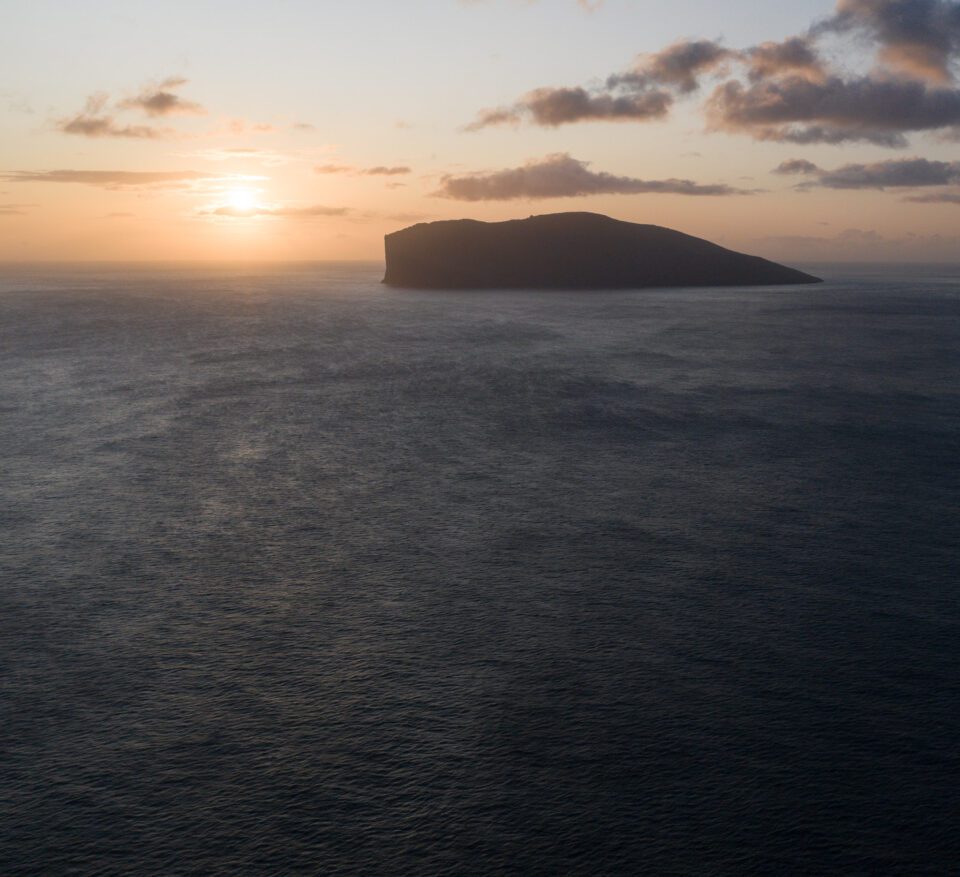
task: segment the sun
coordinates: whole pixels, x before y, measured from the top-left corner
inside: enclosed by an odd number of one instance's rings
[[[256,196],[255,192],[249,189],[238,188],[230,191],[227,196],[231,207],[239,212],[252,211],[256,206]]]

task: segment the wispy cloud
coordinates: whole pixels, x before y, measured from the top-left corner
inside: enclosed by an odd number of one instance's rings
[[[236,161],[243,161],[254,162],[268,167],[285,165],[298,160],[298,155],[254,147],[237,147],[233,148],[217,148],[205,149],[182,154],[188,157],[217,162]]]
[[[376,166],[368,168],[360,168],[348,165],[332,164],[327,164],[314,167],[314,172],[321,175],[350,174],[365,176],[398,176],[412,174],[412,169],[407,166]]]
[[[724,185],[704,185],[684,179],[645,180],[589,170],[588,163],[577,160],[566,154],[556,154],[531,161],[521,167],[484,173],[458,176],[448,175],[441,178],[441,186],[433,195],[460,201],[500,201],[522,199],[543,199],[586,196],[600,194],[675,194],[693,196],[725,196],[749,193]]]
[[[0,180],[13,183],[48,183],[88,185],[108,189],[165,188],[189,188],[201,184],[233,185],[263,178],[249,175],[231,175],[213,174],[189,170],[181,171],[77,170],[61,169],[62,170],[0,172]]]
[[[411,173],[412,169],[406,166],[378,166],[369,168],[358,171],[361,175],[374,176],[390,176],[407,175]]]
[[[239,118],[227,119],[229,120],[210,133],[217,134],[226,133],[231,135],[238,136],[253,134],[271,134],[276,132],[276,127],[270,123],[252,122],[248,120]]]
[[[352,212],[351,208],[343,207],[333,207],[324,205],[290,206],[278,205],[274,206],[260,205],[248,208],[241,208],[229,205],[225,205],[200,211],[201,215],[236,218],[273,217],[298,218],[302,219],[346,216]]]
[[[923,204],[943,204],[960,206],[960,192],[942,192],[938,193],[928,193],[920,195],[909,196],[903,199],[904,201]]]

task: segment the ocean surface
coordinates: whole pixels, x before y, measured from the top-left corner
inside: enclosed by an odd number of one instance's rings
[[[0,871],[2,875],[463,875],[958,874],[960,866],[960,268],[819,267],[828,282],[814,287],[582,293],[397,291],[380,286],[381,265],[23,267],[0,269]]]

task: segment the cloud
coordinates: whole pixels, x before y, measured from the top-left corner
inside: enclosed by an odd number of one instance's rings
[[[932,130],[960,123],[960,90],[935,88],[916,80],[881,79],[868,76],[848,79],[832,76],[820,83],[794,76],[784,79],[766,80],[746,85],[737,81],[729,81],[719,86],[708,101],[707,114],[711,129],[750,134],[754,139],[799,143],[839,143],[859,141],[885,146],[906,146],[905,132]]]
[[[32,206],[28,204],[17,204],[0,204],[0,216],[24,215],[26,212],[25,208]]]
[[[268,123],[254,123],[244,119],[235,118],[227,120],[225,124],[215,129],[212,133],[216,134],[225,133],[238,136],[252,134],[268,134],[276,132],[276,127]]]
[[[371,176],[389,176],[406,175],[412,172],[411,168],[406,166],[377,166],[359,171],[360,174]]]
[[[512,105],[484,110],[464,130],[477,131],[487,127],[509,124],[514,125],[526,121],[539,126],[552,127],[581,122],[604,121],[634,122],[659,120],[666,117],[674,103],[676,95],[690,94],[698,88],[702,76],[719,68],[735,55],[714,41],[699,40],[678,42],[657,53],[642,56],[632,70],[610,76],[601,89],[591,91],[581,87],[542,87],[529,92]]]
[[[160,139],[170,132],[143,125],[127,125],[118,123],[113,115],[105,111],[109,96],[104,93],[98,93],[89,97],[82,111],[71,117],[59,120],[56,124],[57,129],[63,133],[92,138]]]
[[[810,39],[805,37],[793,37],[781,42],[766,42],[745,51],[741,56],[749,65],[748,75],[751,80],[758,81],[785,74],[797,75],[816,81],[826,77],[823,63]]]
[[[773,170],[773,173],[783,175],[813,174],[819,172],[820,168],[812,162],[802,159],[793,159],[782,162],[778,167]]]
[[[154,188],[187,188],[200,183],[221,183],[228,184],[262,178],[217,175],[194,171],[132,171],[110,170],[53,170],[51,171],[20,171],[0,173],[0,180],[5,182],[28,183],[69,183],[89,185],[109,189]]]
[[[673,102],[673,96],[666,91],[658,90],[629,95],[592,94],[584,89],[578,88],[541,88],[528,93],[512,106],[483,110],[474,122],[465,127],[466,131],[476,131],[488,127],[508,124],[515,125],[525,120],[539,126],[554,127],[572,123],[590,121],[643,121],[665,118]]]
[[[583,122],[612,121],[650,122],[666,118],[678,100],[695,92],[706,76],[722,78],[705,105],[708,130],[746,135],[760,141],[840,144],[859,141],[897,149],[908,145],[907,135],[918,132],[948,132],[960,128],[960,94],[953,73],[960,60],[960,3],[955,0],[839,0],[834,14],[803,33],[778,42],[768,41],[738,51],[711,40],[678,41],[656,53],[641,56],[631,70],[609,76],[601,86],[544,86],[528,93],[513,103],[481,111],[466,130],[524,123],[548,127]],[[868,74],[827,62],[819,42],[829,36],[859,41],[873,51],[878,65]]]
[[[714,70],[735,57],[735,53],[713,41],[705,40],[676,42],[657,53],[641,56],[633,71],[609,77],[607,83],[608,88],[624,86],[639,90],[647,88],[652,85],[669,87],[682,94],[690,94],[699,87],[701,76]]]
[[[819,171],[816,181],[800,184],[805,187],[816,186],[833,189],[875,189],[941,186],[960,183],[960,162],[935,161],[921,158],[885,161],[868,164],[849,164],[832,171]]]
[[[139,110],[152,117],[158,117],[178,115],[201,115],[206,114],[206,110],[199,104],[182,99],[174,92],[189,81],[179,77],[172,77],[164,80],[157,85],[145,88],[138,96],[121,101],[118,106],[124,110]]]
[[[302,132],[311,132],[317,130],[316,126],[310,123],[302,122],[296,122],[291,125],[291,129]]]
[[[84,109],[75,115],[56,121],[56,127],[62,133],[90,138],[160,139],[171,136],[174,132],[168,128],[163,129],[148,125],[123,123],[118,121],[114,112],[108,110],[109,95],[101,92],[90,96],[87,100]],[[151,117],[165,117],[189,114],[205,114],[205,110],[198,104],[183,100],[173,90],[186,84],[187,80],[180,78],[170,78],[143,91],[136,97],[123,100],[116,105],[115,109],[121,112],[135,110],[142,112]]]
[[[917,195],[904,198],[903,200],[907,202],[926,204],[947,204],[960,206],[960,193],[954,192],[943,192],[939,193],[929,193],[921,195]]]
[[[480,174],[460,176],[447,175],[441,178],[441,185],[435,196],[462,201],[494,201],[574,197],[601,194],[673,194],[701,196],[722,196],[748,193],[723,185],[701,185],[692,181],[674,179],[649,181],[619,176],[604,172],[597,173],[589,170],[586,162],[579,161],[566,154],[554,154],[538,160],[530,161],[522,167]]]
[[[815,32],[858,33],[875,42],[879,49],[879,60],[886,66],[903,74],[927,79],[942,84],[953,81],[951,66],[960,48],[960,4],[951,0],[839,0],[835,15],[815,28]]]
[[[81,114],[71,119],[63,120],[58,124],[58,128],[62,133],[93,138],[159,139],[168,136],[170,132],[143,125],[118,125],[111,116],[93,117]]]
[[[314,172],[321,175],[334,174],[352,174],[366,176],[393,176],[406,175],[412,173],[412,168],[405,166],[378,166],[367,168],[359,168],[347,165],[328,164],[314,167]]]
[[[234,218],[271,217],[304,218],[337,217],[346,215],[352,212],[351,208],[341,207],[331,207],[322,205],[302,206],[260,206],[249,208],[239,208],[231,206],[223,206],[200,212],[205,215]]]

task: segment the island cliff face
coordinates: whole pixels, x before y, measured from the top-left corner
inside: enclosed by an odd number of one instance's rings
[[[761,258],[733,252],[710,242],[659,226],[630,223],[591,213],[562,213],[497,223],[463,220],[421,223],[385,237],[386,265],[385,284],[403,287],[468,289],[491,288],[546,288],[601,289],[700,286],[734,286],[818,283],[820,279]]]

